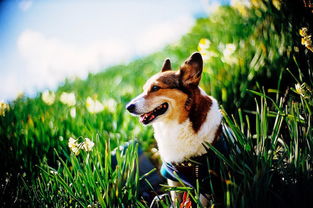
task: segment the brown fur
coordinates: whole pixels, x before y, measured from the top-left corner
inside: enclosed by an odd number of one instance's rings
[[[207,116],[208,111],[209,111],[212,104],[212,100],[209,97],[201,95],[199,88],[194,88],[196,89],[192,90],[191,97],[192,102],[191,107],[189,114],[189,118],[192,124],[192,126],[195,132],[198,132],[200,128],[204,122]]]
[[[184,122],[188,117],[192,123],[192,126],[195,132],[198,132],[202,124],[205,120],[208,112],[212,104],[211,98],[201,95],[199,87],[188,87],[186,88],[179,83],[179,79],[180,75],[176,72],[172,71],[168,71],[160,73],[151,80],[149,80],[145,86],[145,90],[147,94],[144,98],[147,100],[151,100],[153,104],[155,98],[159,96],[164,96],[169,98],[175,100],[175,104],[171,105],[176,107],[174,112],[173,110],[169,116],[168,114],[168,119],[176,120],[177,119],[180,123]],[[151,92],[151,88],[155,85],[159,86],[161,89],[155,92]]]
[[[152,105],[156,102],[160,102],[160,97],[165,97],[170,99],[172,103],[168,103],[175,108],[171,110],[167,116],[167,119],[172,120],[176,120],[180,123],[184,122],[188,117],[188,113],[185,109],[185,103],[188,97],[187,94],[178,89],[178,82],[176,78],[175,80],[175,77],[179,77],[172,71],[167,72],[159,73],[158,76],[153,77],[152,80],[148,81],[144,88],[146,94],[144,98],[148,103],[148,105]],[[151,89],[155,84],[161,88],[159,90],[155,92],[151,91]]]
[[[202,69],[203,65],[201,55],[199,54],[194,54],[184,62],[179,71],[172,71],[169,59],[165,60],[160,73],[157,74],[148,80],[144,87],[146,94],[144,97],[149,103],[153,104],[159,96],[169,97],[174,103],[170,104],[175,107],[167,117],[168,119],[177,120],[182,124],[188,117],[192,124],[193,129],[196,133],[200,130],[201,126],[205,120],[208,112],[212,104],[212,100],[208,97],[202,95],[198,86],[201,78]],[[157,86],[161,88],[154,92],[152,90],[153,86]]]

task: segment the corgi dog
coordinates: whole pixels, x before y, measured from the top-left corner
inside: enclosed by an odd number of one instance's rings
[[[158,149],[163,162],[171,165],[175,170],[184,166],[186,170],[186,178],[199,175],[199,166],[198,168],[192,164],[187,162],[189,159],[198,158],[206,154],[207,150],[204,145],[206,143],[213,144],[217,142],[221,129],[222,115],[219,108],[218,102],[212,97],[206,94],[199,86],[200,81],[203,69],[203,62],[201,54],[197,52],[191,55],[181,66],[179,70],[175,71],[171,70],[171,62],[167,58],[164,62],[161,71],[150,78],[143,87],[143,92],[127,104],[126,108],[132,114],[140,117],[140,122],[146,125],[152,125],[154,130],[154,136],[157,142]],[[179,184],[173,177],[169,177],[169,184],[175,186]],[[206,198],[202,197],[201,202],[205,207],[207,203]],[[177,195],[171,193],[172,197],[177,201]],[[189,165],[192,169],[192,172],[186,169]],[[208,174],[208,168],[203,172]]]

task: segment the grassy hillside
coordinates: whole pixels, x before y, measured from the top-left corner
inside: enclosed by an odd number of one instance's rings
[[[17,206],[80,207],[144,207],[148,206],[139,194],[139,184],[143,180],[138,174],[137,144],[131,144],[126,152],[116,150],[117,165],[112,167],[111,152],[115,147],[136,138],[144,150],[153,158],[155,144],[152,128],[140,125],[136,118],[130,116],[124,109],[125,104],[140,92],[143,85],[147,78],[159,71],[164,58],[170,57],[175,69],[194,51],[199,51],[204,55],[205,63],[201,86],[206,92],[217,98],[224,110],[225,121],[232,129],[234,133],[226,136],[232,151],[226,159],[216,151],[221,160],[221,175],[228,183],[220,182],[225,192],[224,206],[233,207],[293,206],[289,202],[295,199],[307,204],[312,191],[306,189],[312,184],[312,147],[313,143],[312,120],[312,76],[309,61],[311,51],[300,44],[301,38],[298,31],[302,26],[308,26],[298,15],[293,13],[289,4],[276,5],[274,1],[260,1],[249,8],[237,7],[222,7],[208,18],[199,19],[189,33],[182,37],[180,41],[166,47],[162,51],[134,61],[126,65],[120,65],[109,68],[98,74],[90,74],[86,80],[67,80],[54,92],[47,93],[41,92],[34,98],[20,97],[10,103],[9,108],[0,119],[0,157],[2,161],[1,176],[1,201],[3,206],[13,205]],[[69,144],[70,136],[78,141]],[[94,144],[90,143],[84,138],[89,138]],[[187,189],[192,194],[197,191]]]

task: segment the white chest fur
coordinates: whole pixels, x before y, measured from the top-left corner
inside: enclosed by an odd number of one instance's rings
[[[176,121],[166,121],[156,122],[153,124],[154,130],[154,135],[158,145],[159,150],[162,160],[169,162],[181,162],[189,158],[194,156],[198,156],[207,152],[203,146],[204,142],[212,143],[214,139],[217,130],[221,122],[222,116],[220,110],[219,110],[217,101],[213,97],[209,97],[212,99],[212,105],[208,113],[205,121],[202,125],[199,131],[196,134],[192,128],[192,124],[188,119],[184,122],[180,124]]]

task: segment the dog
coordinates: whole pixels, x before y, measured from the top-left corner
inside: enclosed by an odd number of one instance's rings
[[[179,186],[177,175],[184,184],[192,187],[196,187],[196,178],[201,183],[208,175],[207,156],[208,149],[204,144],[208,143],[215,146],[225,146],[220,141],[220,137],[222,126],[222,115],[218,103],[216,99],[206,94],[199,86],[203,69],[203,60],[200,53],[195,52],[182,64],[179,70],[172,71],[170,59],[166,59],[163,64],[161,71],[150,78],[144,85],[142,93],[132,100],[126,106],[127,110],[132,114],[140,117],[140,122],[146,125],[152,125],[154,129],[154,135],[163,164],[161,172],[168,180],[169,185],[174,186]],[[210,199],[204,190],[210,188],[208,182],[204,187],[200,197],[201,202],[203,206],[207,206]],[[175,193],[170,192],[173,200],[182,200],[182,197]],[[200,188],[204,186],[200,183]]]

